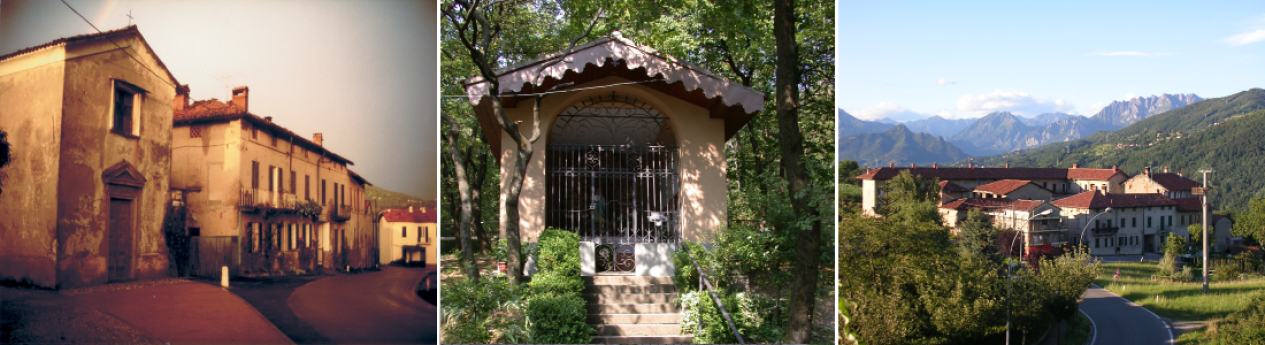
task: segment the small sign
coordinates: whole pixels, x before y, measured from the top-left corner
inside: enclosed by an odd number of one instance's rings
[[[1121,273],[1119,268],[1116,268],[1113,278],[1113,281],[1118,281],[1118,277],[1119,278]]]
[[[1192,190],[1192,194],[1195,195],[1205,195],[1207,188],[1203,187],[1193,187]]]

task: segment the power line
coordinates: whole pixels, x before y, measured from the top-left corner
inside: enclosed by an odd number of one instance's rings
[[[594,86],[572,89],[561,90],[537,93],[513,93],[501,94],[502,97],[508,97],[545,95],[557,93],[572,92],[581,91],[604,88],[616,86],[663,81],[667,80],[665,78],[664,78],[650,80],[628,82]],[[464,98],[469,97],[468,95],[440,95],[444,98]]]
[[[108,37],[102,36],[105,38],[131,58],[141,66],[156,76],[166,84],[174,87],[176,86],[164,80],[163,77],[151,69],[144,63],[140,61],[134,56],[132,55],[125,49]],[[103,32],[94,25],[64,0],[60,1],[67,6],[73,12],[87,23],[95,30],[99,33],[103,34]]]

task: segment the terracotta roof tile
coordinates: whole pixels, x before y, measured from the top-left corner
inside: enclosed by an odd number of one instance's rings
[[[1046,202],[1038,200],[1014,200],[1006,198],[961,198],[941,205],[940,208],[962,210],[970,208],[976,208],[988,210],[997,209],[1008,209],[1012,207],[1017,210],[1030,210]]]
[[[885,167],[871,170],[867,173],[856,177],[860,179],[883,180],[894,178],[902,171],[907,170],[914,174],[927,178],[939,178],[943,180],[965,180],[969,179],[988,180],[1016,179],[1021,180],[1052,179],[1076,179],[1105,180],[1117,174],[1128,175],[1119,170],[1113,169],[1057,168],[895,168]]]
[[[213,123],[226,122],[239,119],[251,122],[253,126],[269,130],[280,138],[288,139],[292,138],[295,143],[315,153],[328,155],[332,160],[349,165],[355,165],[352,161],[328,150],[303,136],[293,132],[284,127],[248,112],[244,109],[215,99],[192,102],[187,109],[173,113],[173,127],[206,123]]]
[[[1184,198],[1176,198],[1172,199],[1177,203],[1177,210],[1185,212],[1197,211],[1201,211],[1201,201],[1199,197],[1188,197]]]
[[[1174,173],[1153,173],[1150,177],[1153,181],[1171,191],[1190,191],[1195,187],[1201,186],[1197,182]]]
[[[939,187],[941,188],[941,192],[951,193],[956,192],[968,192],[972,190],[967,188],[966,188],[946,180],[947,181],[942,181],[938,183]]]
[[[1028,180],[1021,180],[1005,179],[1002,180],[975,187],[974,190],[988,192],[1001,195],[1008,194],[1032,182]]]
[[[1051,202],[1054,206],[1079,208],[1134,207],[1173,206],[1178,206],[1177,202],[1161,194],[1156,193],[1142,194],[1102,194],[1098,191],[1087,191],[1073,196],[1057,200]]]
[[[430,223],[436,223],[437,215],[434,208],[428,207],[422,207],[420,208],[414,208],[410,213],[408,209],[388,209],[381,212],[381,216],[388,222]]]

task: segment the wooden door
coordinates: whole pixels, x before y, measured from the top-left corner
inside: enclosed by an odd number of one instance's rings
[[[132,200],[111,199],[110,210],[108,253],[108,277],[110,281],[126,280],[130,278],[132,260]]]

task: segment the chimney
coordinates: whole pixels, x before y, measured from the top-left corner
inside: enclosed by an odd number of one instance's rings
[[[871,168],[869,167],[867,167],[866,170],[866,174],[869,174],[871,172]]]
[[[323,137],[322,133],[314,133],[313,138],[313,142],[318,146],[323,146]]]
[[[1005,166],[1008,170],[1010,168],[1010,164],[1008,161]]]
[[[1184,177],[1183,172],[1184,171],[1179,170],[1178,174],[1180,178],[1181,177]]]
[[[969,162],[968,164],[968,168],[974,168],[973,162]]]
[[[937,162],[933,162],[933,168],[938,168],[938,166]]]
[[[181,112],[187,109],[189,105],[189,97],[190,89],[188,84],[177,86],[176,91],[176,96],[173,101],[173,110],[176,112]]]
[[[1169,173],[1169,168],[1170,167],[1166,166],[1164,168],[1164,173]]]
[[[264,117],[264,120],[271,123],[272,121],[272,117],[270,116],[266,116],[268,117]]]
[[[1078,163],[1074,163],[1071,168],[1074,169],[1078,168],[1079,167]]]
[[[1148,178],[1151,177],[1151,167],[1147,166],[1145,169],[1145,174]]]
[[[910,167],[911,169],[916,168],[915,163],[911,163]]]
[[[889,168],[894,168],[894,162],[889,162]]]
[[[413,213],[413,206],[410,205],[409,208],[409,213]]]
[[[249,88],[245,86],[235,87],[232,91],[232,97],[229,104],[239,107],[248,112],[248,106]]]
[[[1112,170],[1119,170],[1118,165],[1113,165],[1112,168]]]

